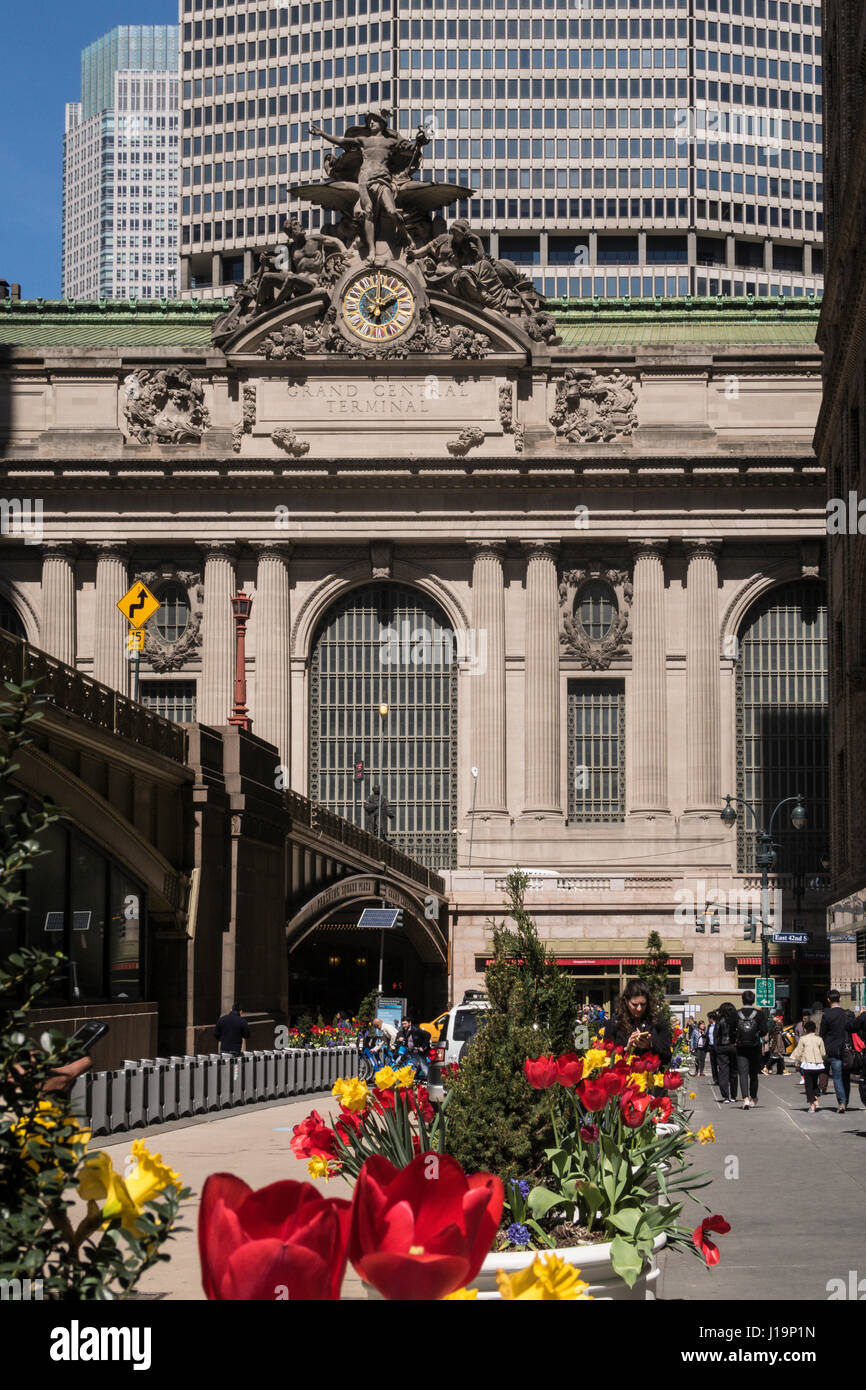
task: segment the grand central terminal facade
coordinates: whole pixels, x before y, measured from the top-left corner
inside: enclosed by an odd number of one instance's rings
[[[437,989],[450,1000],[482,982],[492,919],[501,917],[506,875],[520,867],[539,931],[585,999],[608,1004],[657,930],[670,957],[670,988],[700,1003],[734,992],[759,974],[759,947],[746,940],[747,919],[759,909],[756,838],[746,811],[732,830],[719,819],[727,795],[751,801],[762,823],[781,798],[805,797],[807,828],[778,824],[774,931],[802,931],[809,944],[770,950],[779,986],[808,1002],[832,974],[819,875],[827,841],[827,611],[824,582],[825,487],[811,444],[821,394],[815,306],[806,301],[615,301],[540,304],[509,263],[491,262],[466,226],[427,227],[410,255],[372,221],[373,251],[294,231],[294,268],[265,263],[232,305],[11,303],[0,314],[0,424],[5,472],[0,585],[3,625],[53,657],[125,695],[136,694],[119,599],[139,580],[161,601],[139,655],[138,700],[182,725],[226,726],[235,702],[236,631],[231,598],[252,597],[244,657],[251,733],[271,747],[274,782],[369,830],[372,789],[384,787],[384,832],[396,849],[442,876],[448,903],[447,956]],[[375,978],[375,951],[339,904],[289,947],[289,1000],[352,1009]]]

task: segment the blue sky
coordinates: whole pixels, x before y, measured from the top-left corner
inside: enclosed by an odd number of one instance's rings
[[[177,0],[15,0],[4,7],[3,33],[4,45],[3,77],[0,86],[0,122],[2,157],[0,172],[0,278],[21,284],[24,297],[60,297],[62,182],[62,150],[65,102],[80,99],[80,56],[82,48],[118,24],[161,24],[178,22]]]

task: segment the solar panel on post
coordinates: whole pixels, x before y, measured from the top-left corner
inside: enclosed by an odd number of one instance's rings
[[[389,929],[394,927],[400,915],[398,909],[384,908],[364,908],[358,923],[359,928],[365,927],[379,929]]]

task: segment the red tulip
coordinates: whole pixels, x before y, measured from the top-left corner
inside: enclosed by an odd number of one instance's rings
[[[720,1262],[720,1253],[718,1247],[707,1237],[706,1232],[711,1231],[718,1234],[724,1234],[730,1231],[731,1225],[719,1215],[714,1215],[704,1219],[701,1224],[693,1233],[693,1242],[703,1255],[708,1266],[714,1266]]]
[[[385,1109],[392,1110],[396,1110],[395,1091],[388,1089],[381,1089],[373,1087],[374,1098],[373,1105],[381,1114]]]
[[[646,1115],[651,1100],[650,1096],[638,1096],[623,1102],[621,1097],[621,1111],[624,1122],[630,1128],[639,1128],[642,1124]]]
[[[574,1086],[582,1079],[584,1061],[573,1052],[563,1054],[557,1058],[557,1079],[562,1086],[569,1087]]]
[[[501,1179],[485,1172],[468,1176],[450,1155],[420,1154],[400,1170],[379,1154],[368,1159],[360,1171],[354,1193],[349,1256],[360,1275],[390,1300],[437,1300],[469,1284],[476,1277],[495,1237],[504,1204]]]
[[[335,1129],[341,1141],[346,1145],[350,1143],[349,1136],[350,1132],[360,1136],[364,1128],[364,1121],[362,1115],[347,1110],[341,1106],[341,1112],[339,1117],[335,1122]]]
[[[677,1089],[683,1085],[683,1078],[680,1072],[665,1071],[663,1079],[663,1084],[666,1089]]]
[[[551,1054],[535,1059],[526,1059],[524,1066],[525,1074],[530,1085],[536,1089],[548,1089],[558,1081],[558,1073],[556,1061]]]
[[[297,1157],[306,1159],[317,1156],[326,1158],[336,1154],[337,1148],[334,1133],[323,1118],[314,1110],[302,1123],[294,1127],[290,1147]]]
[[[673,1107],[670,1098],[666,1096],[658,1096],[652,1098],[650,1102],[650,1106],[653,1112],[652,1118],[656,1121],[666,1122],[672,1113]]]
[[[599,1129],[597,1125],[593,1124],[580,1125],[579,1133],[581,1140],[586,1143],[596,1142],[599,1137]]]
[[[209,1175],[203,1188],[199,1212],[198,1236],[203,1286],[207,1299],[222,1301],[271,1301],[287,1295],[290,1301],[338,1301],[345,1268],[352,1207],[348,1200],[324,1198],[312,1184],[285,1180],[255,1191],[232,1174]]]
[[[577,1095],[585,1109],[591,1112],[603,1110],[609,1098],[608,1090],[601,1080],[595,1081],[581,1081],[576,1088]]]
[[[625,1077],[622,1072],[608,1070],[602,1073],[597,1082],[604,1088],[608,1098],[620,1094],[623,1090],[626,1084]]]

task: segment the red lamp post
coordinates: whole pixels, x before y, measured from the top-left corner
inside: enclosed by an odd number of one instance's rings
[[[233,616],[235,621],[236,647],[235,694],[233,711],[227,723],[251,731],[251,721],[248,714],[246,702],[245,651],[245,631],[252,607],[252,597],[240,591],[231,601]]]

